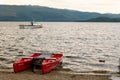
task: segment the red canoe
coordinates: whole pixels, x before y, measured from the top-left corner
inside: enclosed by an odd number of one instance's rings
[[[34,72],[34,68],[41,69],[43,74],[50,72],[51,70],[55,68],[59,65],[61,64],[63,55],[62,53],[56,54],[52,54],[51,56],[49,55],[45,55],[40,53],[36,53],[34,54],[28,58],[23,58],[19,60],[14,62],[13,66],[14,70],[14,72],[18,72],[28,69],[30,66]]]
[[[13,69],[15,73],[18,72],[25,70],[29,68],[30,68],[30,67],[32,63],[33,58],[40,56],[42,53],[35,53],[30,56],[31,57],[26,58],[22,58],[18,60],[13,63]]]
[[[63,54],[54,54],[49,58],[45,59],[42,63],[42,73],[44,74],[49,72],[53,69],[60,65],[62,61]]]

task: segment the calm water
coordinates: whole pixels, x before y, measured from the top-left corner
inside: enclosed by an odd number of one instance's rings
[[[120,57],[120,23],[74,23],[54,22],[40,22],[45,26],[44,28],[36,29],[19,29],[19,24],[30,24],[26,22],[0,22],[0,70],[5,70],[5,69],[9,70],[12,69],[12,65],[13,61],[22,57],[28,56],[33,53],[36,52],[41,52],[41,51],[48,54],[51,53],[56,53],[63,52],[64,54],[63,63],[63,67],[65,68],[69,68],[76,72],[86,71],[105,70],[113,72],[117,72],[118,68],[117,67],[119,63],[118,60]],[[101,63],[100,64],[99,59],[103,59],[107,61],[105,63]]]

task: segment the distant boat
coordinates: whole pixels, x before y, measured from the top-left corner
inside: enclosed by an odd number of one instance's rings
[[[43,28],[43,25],[42,24],[38,25],[40,24],[34,24],[34,21],[32,21],[30,25],[19,25],[19,28],[22,29],[34,29],[39,28]]]

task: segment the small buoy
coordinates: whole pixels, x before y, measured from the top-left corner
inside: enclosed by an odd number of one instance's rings
[[[99,62],[105,62],[105,60],[99,60]]]

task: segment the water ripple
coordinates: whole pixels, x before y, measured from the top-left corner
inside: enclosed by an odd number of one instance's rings
[[[43,24],[47,25],[46,26],[45,28],[37,29],[19,29],[19,27],[18,26],[14,27],[9,27],[12,26],[10,23],[2,23],[2,25],[6,25],[4,29],[4,27],[0,27],[0,68],[8,68],[8,69],[12,68],[12,62],[22,57],[26,57],[35,52],[42,52],[48,54],[63,52],[64,55],[63,60],[63,67],[67,68],[66,67],[78,72],[81,71],[88,71],[103,70],[114,71],[118,71],[117,67],[118,65],[118,60],[120,57],[120,35],[119,37],[120,31],[120,24],[118,23],[70,23],[55,23],[49,22],[51,23],[44,22]],[[101,63],[100,64],[99,59],[103,59],[107,62],[103,63]],[[14,25],[18,25],[22,23],[16,22],[15,21]]]

